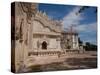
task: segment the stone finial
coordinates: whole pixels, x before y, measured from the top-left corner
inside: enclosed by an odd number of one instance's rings
[[[43,15],[46,16],[46,12],[44,12]]]

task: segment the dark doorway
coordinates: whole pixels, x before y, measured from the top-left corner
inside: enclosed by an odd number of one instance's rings
[[[47,49],[47,43],[44,41],[42,44],[42,49]]]

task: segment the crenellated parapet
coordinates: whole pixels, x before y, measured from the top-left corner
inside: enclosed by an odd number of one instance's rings
[[[61,21],[55,20],[50,19],[46,13],[45,12],[37,11],[37,13],[35,15],[35,19],[38,20],[39,20],[43,23],[44,23],[45,26],[49,27],[55,31],[57,32],[61,32],[62,30],[62,26]]]

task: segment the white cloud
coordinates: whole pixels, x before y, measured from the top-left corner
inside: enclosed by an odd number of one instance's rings
[[[82,24],[80,23],[82,20],[85,20],[85,16],[84,16],[84,13],[78,13],[78,11],[80,10],[81,7],[75,7],[72,11],[68,13],[67,15],[63,18],[62,23],[64,25],[64,28],[69,28],[69,26],[72,26],[73,25],[74,26],[74,30],[77,30],[78,33],[79,33],[79,36],[81,38],[81,40],[83,40],[84,42],[90,42],[96,44],[97,41],[96,41],[97,23],[96,22],[93,22],[93,23],[92,22],[88,24]],[[78,14],[77,14],[78,13]]]
[[[76,26],[76,28],[75,29],[79,32],[96,32],[97,30],[97,23],[93,22],[95,23],[85,24],[87,25],[84,24]]]
[[[77,30],[78,32],[92,32],[92,31],[96,31],[97,30],[97,23],[95,22],[94,23],[89,23],[89,24],[80,24],[80,21],[81,21],[85,19],[84,13],[78,13],[79,10],[80,10],[81,7],[76,7],[63,18],[62,23],[64,25],[64,28],[68,28],[73,25],[75,30]],[[78,13],[78,14],[77,13]]]
[[[85,24],[77,26],[76,29],[76,31],[77,29],[79,33],[79,37],[85,42],[89,42],[93,44],[97,44],[97,23],[95,21],[94,23],[86,24],[85,26]]]
[[[89,34],[83,34],[79,35],[80,39],[85,43],[85,42],[89,42],[93,44],[97,44],[97,36],[91,33]]]
[[[63,18],[62,23],[64,25],[64,28],[68,28],[69,26],[71,26],[71,25],[79,25],[81,20],[83,20],[83,16],[82,16],[82,13],[78,13],[79,10],[80,10],[81,7],[77,7],[73,9],[71,12],[69,12],[69,14],[66,15],[66,16]],[[78,13],[78,14],[77,13]]]

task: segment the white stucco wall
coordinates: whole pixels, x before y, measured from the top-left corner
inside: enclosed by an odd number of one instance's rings
[[[47,49],[50,50],[54,49],[55,50],[61,49],[60,45],[60,41],[56,41],[56,38],[46,38],[45,40],[42,38],[33,38],[33,43],[32,47],[33,45],[33,50],[37,50],[42,49],[42,43],[45,41],[47,44]],[[38,48],[37,44],[39,41],[40,45],[39,47],[41,48]]]
[[[56,38],[51,38],[53,39],[49,39],[49,44],[48,48],[51,49],[57,49],[57,43]]]
[[[38,21],[33,21],[33,32],[50,32],[50,29],[46,27],[44,27],[42,23]]]
[[[73,35],[73,49],[78,49],[79,45],[78,47],[78,36],[77,35]]]

